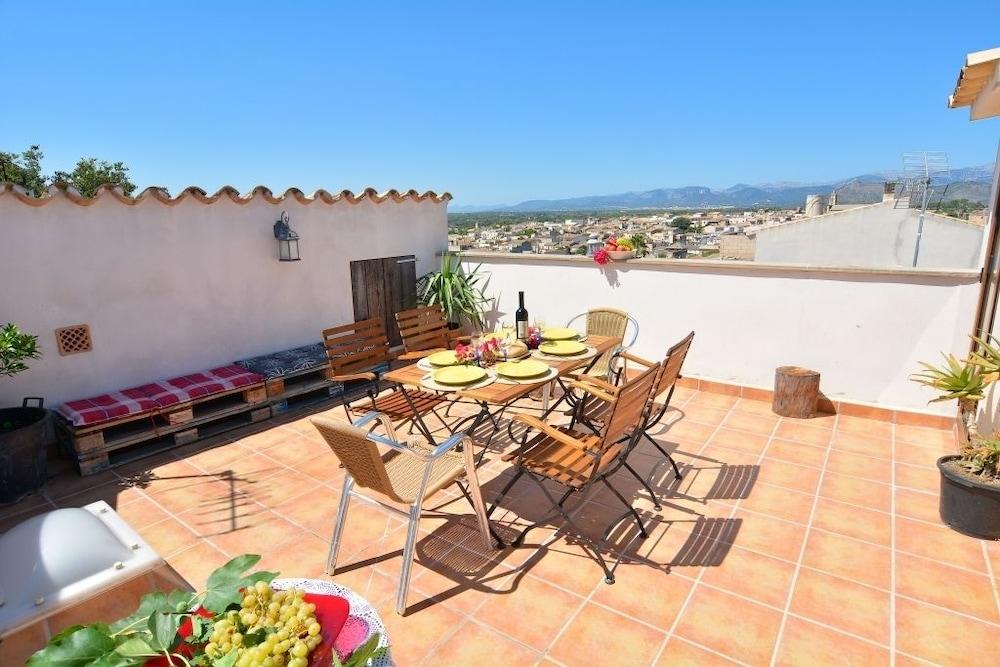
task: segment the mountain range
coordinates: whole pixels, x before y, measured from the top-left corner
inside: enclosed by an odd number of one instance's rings
[[[808,194],[826,195],[836,189],[840,203],[867,203],[881,201],[884,182],[899,179],[899,172],[873,172],[829,183],[802,183],[786,182],[752,185],[740,184],[718,191],[704,186],[690,186],[568,198],[528,200],[514,205],[476,206],[451,206],[450,211],[456,213],[490,211],[525,212],[532,211],[668,208],[742,207],[771,206],[793,207],[803,205]],[[967,199],[985,203],[989,197],[994,165],[986,165],[952,169],[948,175],[934,177],[931,200]]]

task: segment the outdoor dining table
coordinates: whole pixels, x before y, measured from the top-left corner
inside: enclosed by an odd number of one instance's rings
[[[460,399],[466,399],[480,405],[479,413],[460,422],[472,421],[471,425],[465,430],[471,434],[487,419],[493,419],[493,409],[498,407],[501,411],[514,402],[541,388],[546,392],[542,409],[549,410],[548,397],[549,384],[573,371],[589,369],[602,355],[620,344],[620,340],[606,336],[590,335],[584,341],[588,346],[596,349],[596,354],[589,358],[558,361],[547,357],[543,361],[557,371],[555,376],[533,382],[521,381],[516,383],[499,380],[478,388],[462,389],[459,385],[446,393]],[[381,376],[383,380],[398,384],[414,413],[414,421],[424,437],[431,443],[435,443],[435,439],[408,397],[407,388],[423,389],[422,381],[429,372],[414,363],[388,372]],[[480,460],[493,435],[492,433],[484,444],[484,449],[480,456]]]

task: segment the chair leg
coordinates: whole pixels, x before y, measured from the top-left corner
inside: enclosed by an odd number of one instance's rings
[[[644,538],[649,537],[642,523],[641,517],[635,509],[608,480],[605,476],[600,479],[607,487],[626,507],[633,516],[638,526],[641,536]]]
[[[326,574],[331,575],[334,573],[343,532],[350,503],[351,490],[353,487],[353,479],[347,474],[342,488],[340,501],[337,514],[326,566]]]
[[[626,461],[622,464],[644,488],[649,495],[654,504],[654,508],[658,511],[662,509],[658,496],[654,493],[648,482],[635,470]]]
[[[672,455],[668,452],[645,431],[641,434],[660,451],[668,460],[671,464],[677,478],[682,480],[682,476],[676,462]]]
[[[554,504],[555,510],[542,518],[523,529],[515,539],[510,544],[515,547],[521,547],[528,532],[553,518],[566,515],[562,507],[565,502],[573,492],[573,489],[568,489],[561,497],[558,501],[550,498]],[[533,480],[537,482],[533,476]]]
[[[401,575],[396,604],[396,611],[400,616],[405,615],[407,595],[416,540],[417,536],[421,510],[422,500],[418,499],[411,507],[406,541],[404,549]]]

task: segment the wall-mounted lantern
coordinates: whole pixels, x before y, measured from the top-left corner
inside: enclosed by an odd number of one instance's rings
[[[296,232],[292,230],[289,224],[289,217],[285,211],[283,211],[278,221],[275,222],[273,227],[274,235],[278,242],[279,256],[279,261],[296,261],[300,260],[299,250],[298,246],[299,236]]]

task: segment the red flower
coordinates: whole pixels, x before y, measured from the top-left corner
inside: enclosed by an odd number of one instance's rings
[[[599,265],[606,265],[610,261],[610,257],[607,251],[603,248],[598,248],[595,252],[593,256],[594,261]]]

